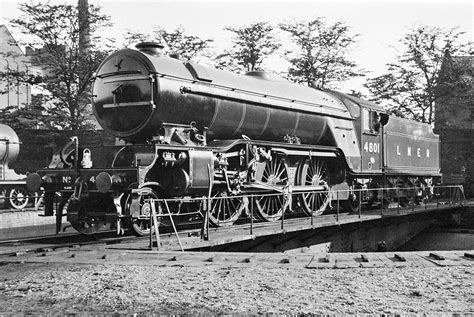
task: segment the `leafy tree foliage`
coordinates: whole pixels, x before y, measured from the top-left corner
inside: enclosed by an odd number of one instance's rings
[[[474,120],[474,112],[470,111],[474,108],[474,56],[452,56],[446,51],[439,74],[438,80],[435,91],[436,95],[435,124],[437,129],[450,128],[466,128],[470,129]]]
[[[464,54],[468,52],[469,43],[461,43],[460,38],[463,32],[459,32],[455,29],[446,29],[424,25],[418,25],[411,29],[399,42],[403,48],[401,53],[393,63],[387,64],[387,72],[383,75],[371,78],[367,81],[366,86],[375,97],[374,101],[381,102],[390,102],[389,111],[400,116],[406,117],[429,123],[433,123],[435,102],[441,92],[438,88],[440,71],[445,55]]]
[[[161,40],[160,42],[165,45],[164,52],[169,55],[181,58],[185,60],[195,60],[203,56],[207,56],[209,47],[213,40],[211,39],[202,39],[198,36],[186,34],[184,27],[180,25],[175,30],[169,31],[157,26],[154,31],[155,37],[156,39]]]
[[[317,18],[310,21],[283,23],[279,25],[281,29],[289,33],[291,39],[298,49],[292,51],[288,51],[284,54],[290,65],[288,77],[296,82],[305,83],[312,86],[316,81],[320,87],[326,87],[330,82],[343,81],[355,77],[364,75],[364,71],[356,69],[357,65],[347,57],[352,45],[356,42],[358,35],[354,35],[350,34],[350,28],[342,22],[337,22],[331,25],[326,23],[323,18]]]
[[[132,31],[134,30],[127,29],[126,32],[123,37],[124,41],[122,45],[126,48],[133,48],[132,45],[140,42],[151,41],[153,40],[151,35],[144,34],[137,31]]]
[[[89,102],[89,80],[96,69],[107,53],[98,49],[98,38],[90,37],[89,49],[85,50],[79,45],[80,39],[80,31],[77,7],[65,4],[57,5],[39,2],[37,3],[29,2],[27,3],[20,3],[19,7],[23,14],[18,18],[10,20],[11,25],[27,35],[31,35],[35,38],[22,43],[30,47],[41,47],[32,58],[32,64],[42,68],[41,81],[34,83],[44,90],[42,103],[43,108],[40,112],[47,118],[43,124],[50,128],[78,129],[87,127],[87,117],[89,113],[87,106]],[[100,8],[90,4],[89,9],[89,27],[91,36],[100,28],[109,25],[109,18],[100,13]],[[42,107],[38,103],[35,107]]]
[[[267,22],[258,22],[246,26],[238,27],[232,27],[228,26],[223,29],[233,33],[232,43],[233,47],[222,54],[218,55],[216,59],[216,67],[222,69],[227,69],[233,71],[251,71],[262,70],[262,64],[265,59],[276,51],[281,45],[278,41],[274,33],[274,27]]]
[[[155,27],[153,33],[151,34],[142,33],[137,31],[127,30],[127,32],[124,36],[125,41],[122,46],[128,47],[139,42],[150,41],[156,42],[164,45],[163,54],[180,58],[184,60],[190,60],[194,61],[198,60],[202,57],[206,57],[210,54],[208,51],[213,40],[211,39],[203,39],[197,36],[187,34],[183,26],[181,25],[175,29],[170,31],[158,26]]]
[[[48,116],[44,114],[45,110],[41,102],[38,102],[38,99],[34,99],[28,107],[28,108],[23,107],[19,108],[15,106],[10,106],[0,109],[0,113],[1,123],[5,124],[11,127],[15,130],[30,129],[41,127],[50,127],[44,123],[48,121]]]

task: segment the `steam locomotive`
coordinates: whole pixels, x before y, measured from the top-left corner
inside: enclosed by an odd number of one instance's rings
[[[23,209],[28,205],[30,198],[26,189],[26,175],[17,174],[14,170],[9,167],[9,164],[14,163],[18,156],[20,148],[20,143],[19,138],[15,131],[10,127],[0,123],[0,204],[4,207],[10,207],[14,209]]]
[[[103,61],[93,78],[92,103],[95,116],[101,126],[118,139],[113,158],[104,166],[94,165],[98,155],[92,149],[83,149],[75,138],[60,152],[64,167],[40,170],[27,176],[28,189],[33,192],[43,186],[46,212],[52,214],[54,192],[60,192],[64,200],[59,207],[67,210],[67,219],[76,230],[85,234],[92,234],[105,224],[112,223],[131,229],[139,236],[150,231],[150,198],[174,198],[179,201],[168,206],[174,214],[191,210],[208,210],[210,224],[217,226],[231,225],[253,205],[255,216],[264,221],[277,221],[287,209],[300,210],[309,216],[320,215],[337,200],[350,210],[357,210],[361,204],[386,204],[395,199],[406,204],[411,197],[422,199],[422,194],[411,195],[409,188],[427,188],[440,176],[439,161],[439,139],[428,125],[388,115],[381,106],[346,94],[294,84],[274,75],[262,72],[249,72],[244,76],[161,55],[161,45],[147,42],[137,45],[137,50],[127,49],[116,51]],[[196,198],[209,197],[210,203],[196,203]],[[292,198],[290,204],[286,198],[289,192]],[[372,191],[364,193],[364,189],[381,189]]]

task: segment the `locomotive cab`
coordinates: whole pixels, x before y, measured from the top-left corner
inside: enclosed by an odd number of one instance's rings
[[[362,121],[361,128],[361,152],[362,156],[361,171],[368,173],[380,173],[383,167],[382,134],[383,125],[382,124],[381,114],[378,109],[362,107],[361,120]]]

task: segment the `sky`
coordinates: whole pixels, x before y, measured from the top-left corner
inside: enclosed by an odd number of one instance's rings
[[[398,40],[412,27],[420,23],[432,26],[447,28],[459,27],[459,31],[467,32],[462,39],[473,42],[474,15],[473,11],[474,1],[458,0],[324,0],[269,1],[265,0],[223,0],[217,1],[185,0],[143,0],[139,1],[125,0],[89,0],[89,4],[102,6],[102,12],[110,16],[114,26],[100,34],[105,37],[114,37],[119,41],[127,29],[148,33],[157,25],[171,31],[181,24],[187,33],[204,38],[213,38],[216,49],[229,47],[231,33],[222,29],[226,26],[236,27],[263,21],[274,23],[296,20],[300,21],[323,17],[330,23],[342,21],[351,27],[351,34],[361,34],[349,57],[368,72],[368,77],[378,76],[386,70],[385,64],[393,61],[400,49],[397,45]],[[19,17],[18,0],[0,0],[0,24],[7,24],[8,18]],[[363,78],[341,84],[341,89],[347,91],[352,89],[362,91]],[[286,66],[273,60],[268,66],[277,71]],[[50,3],[77,3],[77,1],[63,0],[51,0]],[[12,29],[13,36],[18,36]]]

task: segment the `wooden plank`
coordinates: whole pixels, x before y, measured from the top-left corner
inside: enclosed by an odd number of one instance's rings
[[[466,252],[465,254],[464,252],[464,257],[472,259],[474,259],[474,253],[472,253]]]
[[[441,255],[437,253],[432,252],[432,253],[429,254],[429,257],[436,259],[434,260],[440,260],[438,261],[446,260],[444,259],[446,258]]]
[[[406,258],[403,256],[399,254],[395,254],[394,257],[396,259],[401,262],[406,262]]]
[[[387,267],[386,263],[379,258],[379,254],[377,253],[369,253],[365,254],[362,254],[360,258],[355,260],[359,262],[359,266],[365,268],[386,267]]]
[[[333,257],[328,254],[315,254],[309,262],[305,267],[309,269],[335,268],[335,261]]]

